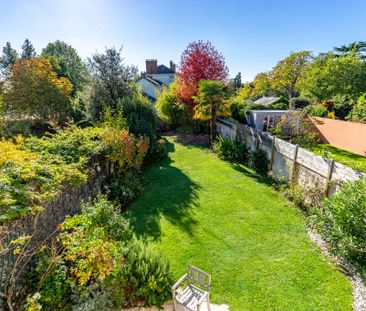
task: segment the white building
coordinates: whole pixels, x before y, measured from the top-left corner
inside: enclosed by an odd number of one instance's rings
[[[141,87],[143,94],[155,102],[157,97],[157,93],[162,90],[163,86],[171,84],[175,80],[176,65],[170,60],[170,68],[164,65],[158,65],[157,60],[153,59],[151,60],[146,60],[146,72],[138,79],[136,83]]]
[[[280,122],[282,117],[289,114],[289,110],[251,110],[247,111],[247,121],[248,126],[261,131],[266,131],[271,128],[273,128]]]

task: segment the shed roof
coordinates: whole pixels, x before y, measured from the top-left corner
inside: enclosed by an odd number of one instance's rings
[[[269,105],[274,103],[278,101],[280,99],[277,97],[262,97],[253,102],[255,104],[265,105]]]

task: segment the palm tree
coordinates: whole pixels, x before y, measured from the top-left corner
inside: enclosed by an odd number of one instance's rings
[[[366,41],[356,41],[358,42],[354,42],[347,45],[343,45],[340,47],[335,47],[334,50],[336,52],[340,55],[345,55],[354,54],[359,56],[364,60],[366,59],[366,55],[364,54],[366,51]]]
[[[210,120],[210,134],[211,144],[216,138],[216,123],[217,117],[222,116],[231,116],[230,105],[228,100],[229,94],[229,89],[228,85],[221,81],[204,80],[200,80],[198,92],[197,96],[192,97],[195,103],[198,104],[194,108],[194,114],[193,118],[199,120]]]

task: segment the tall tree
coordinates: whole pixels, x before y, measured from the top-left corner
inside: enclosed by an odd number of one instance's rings
[[[197,96],[192,96],[196,104],[197,104],[194,108],[195,113],[194,115],[194,119],[203,120],[210,120],[211,142],[213,142],[216,138],[216,123],[217,117],[222,116],[230,116],[231,113],[230,108],[230,104],[228,100],[229,94],[229,90],[228,85],[221,81],[204,80],[200,80],[199,85],[198,92]]]
[[[239,89],[242,85],[242,83],[241,72],[239,72],[235,77],[232,82],[233,86],[235,89]]]
[[[316,58],[308,68],[298,84],[302,94],[311,98],[317,101],[321,101],[331,99],[338,94],[342,95],[346,95],[353,99],[357,99],[360,95],[366,91],[366,65],[357,55],[353,54],[342,56],[336,56],[330,53],[326,55],[323,54]]]
[[[339,47],[334,47],[334,52],[339,55],[344,55],[355,54],[359,56],[364,60],[366,59],[366,41],[357,41],[347,45],[343,45]]]
[[[28,59],[32,58],[36,56],[36,52],[35,49],[29,39],[26,38],[22,46],[22,50],[21,57],[23,59]]]
[[[179,86],[178,88],[181,99],[185,102],[194,105],[194,101],[192,100],[192,96],[196,95],[198,91],[198,84],[200,80],[208,80],[221,81],[226,79],[228,75],[228,70],[224,58],[209,41],[206,42],[200,41],[190,43],[184,52],[182,53],[180,63],[178,74],[179,77],[178,82]]]
[[[81,58],[73,47],[62,41],[58,40],[48,44],[42,51],[41,56],[49,60],[57,73],[59,77],[64,77],[68,78],[71,82],[73,86],[73,95],[82,90],[87,81],[88,77],[87,67],[83,62]]]
[[[271,87],[277,91],[284,96],[291,98],[299,95],[298,83],[305,71],[306,67],[309,63],[311,59],[311,53],[308,51],[300,51],[302,52],[292,53],[287,57],[279,62],[273,69],[270,76]]]
[[[3,77],[8,77],[11,72],[13,66],[19,57],[17,51],[11,47],[11,46],[10,42],[6,42],[5,48],[4,46],[3,49],[3,53],[1,57],[0,58],[0,70]]]
[[[51,63],[47,60],[42,58],[21,59],[13,66],[12,73],[7,81],[11,87],[7,89],[4,95],[5,109],[9,112],[20,117],[30,117],[43,120],[64,121],[70,107],[70,94],[72,86],[69,80],[63,77],[58,78],[56,72],[53,71]]]
[[[89,112],[92,118],[98,117],[102,111],[104,106],[108,106],[113,110],[117,110],[117,104],[119,99],[133,95],[137,90],[134,81],[137,76],[137,68],[133,66],[126,66],[121,55],[121,49],[118,50],[114,48],[107,48],[104,53],[96,53],[89,60],[89,65],[92,76],[92,87],[89,91]]]

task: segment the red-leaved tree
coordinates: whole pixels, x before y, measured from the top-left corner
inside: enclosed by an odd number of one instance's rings
[[[228,70],[224,58],[209,41],[205,42],[201,41],[197,41],[189,44],[184,52],[182,53],[178,73],[178,83],[177,94],[183,102],[194,106],[195,104],[191,97],[197,95],[198,89],[198,84],[200,80],[213,80],[218,81],[225,80],[228,75]]]

